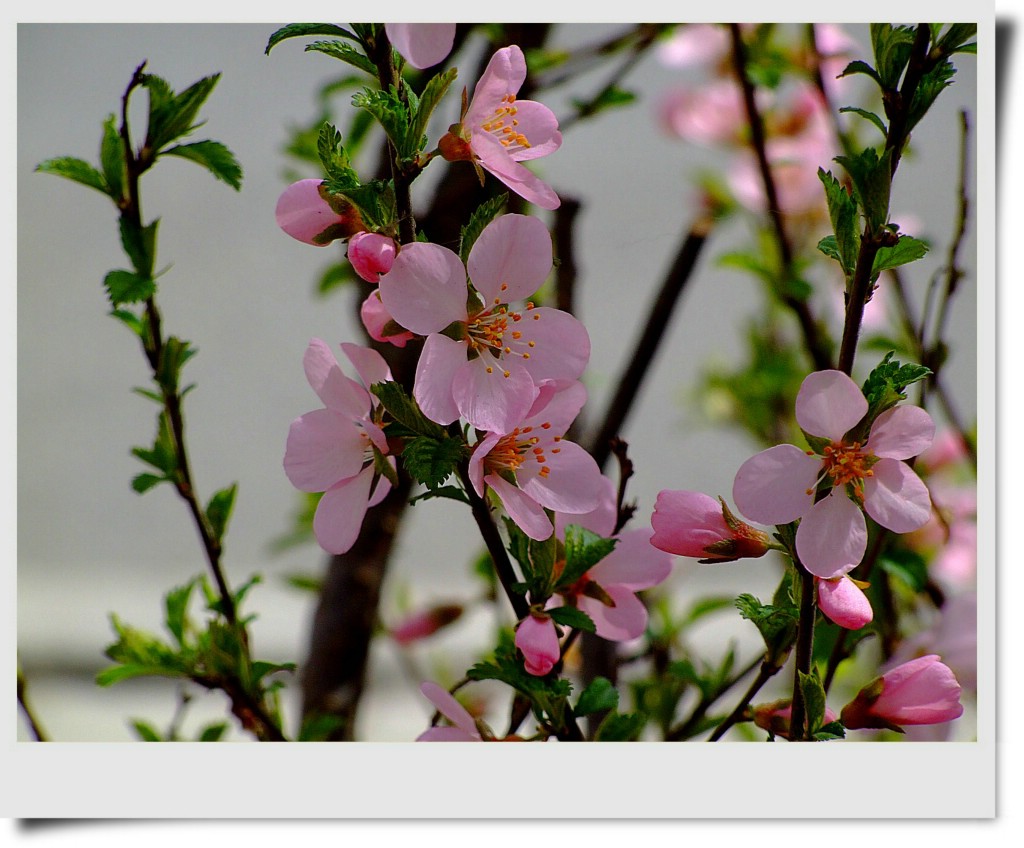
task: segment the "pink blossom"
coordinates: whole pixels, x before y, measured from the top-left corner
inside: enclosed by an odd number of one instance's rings
[[[471,161],[488,171],[526,200],[548,210],[557,209],[561,202],[551,187],[519,163],[553,153],[561,146],[562,138],[554,112],[539,102],[516,99],[516,95],[526,78],[527,70],[524,54],[518,46],[513,45],[498,50],[492,57],[476,86],[473,97],[460,123],[453,126],[438,146],[447,161]]]
[[[690,23],[679,26],[667,40],[663,41],[658,50],[659,59],[666,65],[673,67],[685,67],[704,64],[714,64],[728,56],[731,49],[729,33],[726,27],[720,25],[705,23]]]
[[[840,718],[847,729],[882,728],[901,730],[903,725],[923,725],[952,721],[964,712],[960,702],[961,688],[952,671],[936,655],[930,654],[907,662],[891,670],[861,689],[855,699],[844,707]]]
[[[589,512],[597,507],[602,477],[596,462],[583,448],[563,437],[585,402],[586,390],[577,382],[555,393],[549,385],[544,386],[534,407],[524,419],[508,433],[489,432],[474,446],[469,465],[469,475],[476,492],[483,496],[486,484],[499,497],[507,513],[530,539],[541,540],[549,538],[555,530],[544,509],[577,515]]]
[[[450,726],[440,725],[432,727],[417,737],[416,742],[477,742],[484,741],[473,717],[449,692],[435,683],[427,681],[421,684],[420,690],[442,715],[451,722]]]
[[[381,277],[380,294],[384,307],[403,328],[427,337],[417,366],[413,393],[425,416],[445,426],[462,416],[475,428],[496,433],[508,433],[530,412],[543,381],[574,381],[583,371],[589,358],[590,343],[586,328],[568,312],[527,303],[525,309],[511,309],[508,303],[527,297],[539,288],[553,267],[551,238],[544,224],[534,217],[510,214],[495,219],[485,227],[474,244],[465,267],[455,252],[436,244],[416,242],[402,247],[389,273]],[[466,280],[467,269],[479,298],[470,296]]]
[[[757,726],[777,736],[788,739],[792,712],[792,703],[789,698],[769,703],[758,705],[753,708],[753,720]],[[823,718],[823,724],[829,724],[837,720],[837,716],[830,708],[826,707]]]
[[[927,487],[903,460],[917,455],[931,443],[935,428],[931,418],[922,408],[906,405],[891,408],[874,419],[866,444],[844,441],[845,434],[857,425],[868,411],[868,402],[854,382],[841,371],[827,370],[812,373],[804,380],[796,400],[796,419],[806,434],[830,440],[819,456],[790,444],[778,445],[756,455],[741,465],[734,482],[733,498],[743,515],[764,524],[785,524],[801,519],[796,536],[796,551],[804,566],[815,576],[826,579],[844,575],[860,562],[867,546],[867,527],[861,507],[879,524],[896,533],[908,533],[926,524],[932,509]],[[815,500],[819,481],[832,486],[826,497]]]
[[[686,141],[709,146],[738,142],[741,138],[746,116],[741,88],[729,78],[697,86],[673,89],[662,101],[659,108],[659,116],[662,126],[669,132]]]
[[[456,28],[454,23],[389,23],[384,25],[387,36],[394,47],[413,68],[422,69],[432,67],[445,59],[452,49]]]
[[[379,290],[371,291],[360,307],[360,316],[365,329],[370,337],[376,341],[389,343],[400,348],[404,348],[407,342],[415,337],[413,333],[405,330],[396,323],[381,301]]]
[[[375,400],[363,386],[343,373],[328,345],[319,339],[312,339],[304,356],[304,367],[308,381],[326,407],[298,417],[290,426],[284,460],[284,472],[295,487],[306,492],[323,492],[314,516],[313,529],[318,542],[330,554],[346,553],[356,541],[367,508],[380,502],[391,488],[386,476],[376,477],[373,448],[382,455],[388,455],[388,445],[380,425],[373,418]],[[341,344],[342,350],[356,368],[365,385],[390,379],[390,372],[382,357],[374,351],[351,344]]]
[[[718,501],[703,493],[693,491],[663,490],[657,496],[651,521],[654,531],[651,544],[664,551],[678,555],[697,558],[702,562],[727,562],[742,558],[757,558],[769,551],[770,539],[766,534],[735,518],[722,501]]]
[[[360,277],[368,282],[378,283],[381,275],[387,273],[392,267],[397,250],[394,240],[387,236],[377,233],[361,232],[352,236],[348,243],[347,256],[353,268]]]
[[[924,655],[937,654],[949,666],[962,686],[971,691],[977,690],[977,595],[973,590],[950,596],[939,610],[933,622],[925,629],[903,641],[891,660],[892,666]]]
[[[837,625],[852,630],[861,629],[873,620],[873,611],[866,595],[852,579],[845,575],[840,577],[827,580],[819,578],[815,579],[817,593],[818,605],[824,615]]]
[[[417,611],[407,617],[390,629],[389,634],[399,645],[407,645],[434,634],[439,630],[457,620],[463,612],[462,606],[457,604],[439,604],[426,609]]]
[[[319,179],[305,179],[294,183],[286,188],[277,201],[275,213],[277,225],[288,235],[304,243],[320,247],[326,246],[335,239],[346,238],[365,229],[357,209],[342,198],[329,196],[322,188],[324,181]]]
[[[531,611],[518,625],[515,636],[515,645],[523,653],[526,671],[531,675],[542,676],[548,674],[560,658],[560,645],[554,621],[544,613],[539,611]]]
[[[648,612],[637,593],[660,584],[670,575],[672,567],[672,558],[652,545],[652,531],[650,527],[614,533],[617,518],[615,486],[609,478],[602,476],[600,480],[600,500],[595,509],[583,514],[574,515],[558,512],[555,517],[556,533],[564,541],[566,525],[575,524],[602,537],[617,539],[617,544],[609,554],[592,567],[573,585],[552,599],[552,604],[570,603],[586,613],[595,624],[597,636],[613,641],[626,641],[641,636],[647,628]]]

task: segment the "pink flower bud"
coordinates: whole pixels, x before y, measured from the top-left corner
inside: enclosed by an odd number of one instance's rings
[[[431,635],[460,617],[463,610],[461,605],[451,604],[441,604],[428,609],[419,611],[409,616],[391,630],[390,635],[397,642],[403,646]]]
[[[700,492],[664,490],[658,494],[651,521],[654,532],[650,542],[658,549],[679,555],[700,558],[700,562],[725,562],[743,558],[756,558],[764,555],[769,548],[769,537],[764,533],[737,519],[724,503]]]
[[[277,224],[286,233],[301,242],[315,246],[325,246],[335,239],[348,237],[365,229],[357,209],[340,197],[329,200],[321,188],[324,180],[314,179],[305,179],[292,184],[285,189],[278,199],[275,212]]]
[[[347,256],[355,271],[362,279],[375,284],[379,282],[380,275],[385,274],[391,269],[396,253],[395,242],[389,237],[377,233],[361,232],[352,236],[348,245]]]
[[[829,579],[815,579],[819,607],[824,615],[839,626],[852,630],[860,629],[872,621],[873,611],[867,597],[858,585],[847,575],[839,578]]]
[[[863,688],[853,700],[842,709],[841,719],[846,729],[886,728],[902,732],[902,725],[925,725],[950,721],[959,717],[964,711],[960,702],[961,688],[952,671],[934,654],[909,661],[893,669]]]
[[[360,311],[361,318],[368,335],[373,339],[380,342],[387,342],[402,349],[408,341],[414,338],[414,334],[405,330],[396,323],[381,301],[378,291],[374,290],[368,296],[361,306]]]
[[[753,707],[753,720],[757,726],[777,736],[788,739],[792,710],[792,704],[789,698]],[[834,722],[838,716],[826,706],[823,721],[824,725]]]
[[[540,676],[548,674],[560,658],[560,647],[554,621],[548,616],[538,612],[531,612],[520,623],[516,631],[515,646],[523,653],[526,671],[530,674]]]

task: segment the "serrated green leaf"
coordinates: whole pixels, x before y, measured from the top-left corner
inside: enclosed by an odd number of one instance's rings
[[[156,255],[156,238],[159,219],[146,226],[140,227],[133,223],[126,216],[120,216],[119,221],[119,229],[122,247],[132,262],[135,273],[142,278],[152,278]]]
[[[879,415],[906,397],[904,393],[907,386],[927,377],[932,373],[927,367],[911,363],[904,365],[893,359],[894,351],[889,351],[878,365],[872,371],[861,388],[869,404],[869,411],[865,418],[866,422],[871,422]]]
[[[812,735],[820,729],[824,719],[826,702],[826,698],[823,686],[816,673],[807,674],[801,671],[797,673],[804,702],[807,725]],[[795,727],[791,732],[798,733],[800,729]]]
[[[110,189],[103,175],[94,167],[84,160],[73,157],[57,157],[40,163],[34,168],[38,172],[52,174],[66,178],[95,189],[110,197]]]
[[[956,73],[956,69],[952,62],[945,60],[930,68],[922,77],[915,91],[908,110],[906,128],[907,133],[912,131],[930,108],[940,93],[952,83],[952,79]]]
[[[122,322],[138,336],[144,338],[146,330],[146,322],[143,318],[128,310],[115,309],[109,314],[113,317]]]
[[[547,610],[548,615],[558,624],[571,628],[589,633],[596,633],[596,627],[590,616],[580,609],[566,606],[562,606]]]
[[[242,170],[233,153],[224,145],[219,142],[208,140],[183,145],[179,145],[163,150],[161,155],[171,155],[187,159],[204,167],[216,178],[226,183],[237,191],[241,188]]]
[[[321,127],[317,137],[317,151],[322,166],[327,177],[337,183],[337,187],[354,187],[360,184],[357,174],[351,166],[350,158],[345,150],[341,133],[331,122],[325,122]]]
[[[851,113],[856,114],[865,119],[877,127],[884,137],[887,137],[888,131],[882,119],[876,114],[870,111],[861,108],[849,106],[839,108],[839,113]]]
[[[365,72],[371,76],[376,77],[377,69],[374,63],[359,49],[347,43],[339,41],[318,41],[307,45],[304,49],[307,52],[317,52],[342,61]]]
[[[565,528],[565,566],[554,588],[570,586],[576,582],[591,568],[607,556],[616,546],[618,540],[604,538],[578,525],[570,524]]]
[[[608,715],[602,723],[595,735],[595,741],[602,742],[616,742],[637,741],[646,723],[646,719],[642,714],[636,713],[621,714],[613,712]]]
[[[460,441],[450,438],[438,439],[420,436],[412,438],[406,442],[401,455],[404,466],[411,476],[431,489],[437,488],[455,472],[459,463],[465,456],[465,447]]]
[[[606,678],[599,676],[594,678],[580,696],[574,709],[574,715],[581,717],[595,713],[616,709],[619,701],[619,694],[611,682]]]
[[[836,156],[835,160],[844,166],[851,177],[857,202],[865,218],[869,230],[873,233],[878,232],[887,224],[890,198],[891,180],[890,164],[892,153],[892,148],[886,148],[881,156],[872,148],[867,148],[855,156]]]
[[[143,277],[133,272],[124,270],[115,270],[108,273],[104,279],[104,286],[111,303],[114,308],[127,303],[134,303],[146,300],[154,295],[156,291],[156,285],[154,279],[147,277]]]
[[[354,107],[367,111],[377,120],[393,143],[399,159],[410,159],[414,157],[420,138],[410,138],[410,127],[411,119],[409,108],[393,88],[386,91],[382,90],[365,89],[361,92],[353,95],[352,102]]]
[[[757,627],[763,638],[767,649],[766,658],[778,667],[783,664],[795,640],[799,619],[798,611],[791,607],[762,604],[754,595],[742,594],[736,599],[735,604],[742,617],[752,622]]]
[[[221,74],[217,73],[200,79],[181,92],[169,97],[168,93],[170,88],[165,81],[152,75],[144,75],[143,84],[151,92],[149,119],[146,142],[148,147],[158,153],[168,144],[192,132],[202,124],[195,123],[198,112],[219,80]]]
[[[187,622],[187,610],[190,599],[197,580],[193,579],[185,585],[169,591],[164,599],[165,613],[165,624],[179,645],[184,648],[184,638]]]
[[[187,340],[183,340],[175,336],[170,336],[166,340],[161,351],[160,359],[154,376],[159,385],[169,394],[174,394],[178,390],[181,372],[184,366],[198,351]]]
[[[229,727],[225,722],[219,722],[206,725],[201,731],[197,740],[200,742],[219,742]]]
[[[869,76],[881,85],[881,80],[877,72],[872,66],[861,60],[854,60],[848,64],[839,76],[841,77],[861,73]]]
[[[857,228],[858,215],[856,203],[842,184],[831,173],[819,168],[817,174],[824,187],[830,219],[833,229],[836,255],[832,258],[837,258],[845,274],[849,277],[854,273],[860,246],[860,238]],[[825,251],[819,241],[819,250]]]
[[[915,38],[915,28],[906,26],[896,26],[886,23],[872,23],[870,27],[875,63],[882,89],[896,89],[900,79],[908,63]]]
[[[124,144],[117,127],[115,115],[110,114],[104,123],[100,152],[100,161],[109,194],[115,201],[123,197],[126,172],[126,166],[124,152]]]
[[[468,505],[470,502],[467,496],[463,490],[455,486],[440,486],[436,488],[428,490],[410,499],[408,504],[412,505],[421,501],[437,498],[443,498],[455,500]]]
[[[373,384],[370,388],[371,392],[378,397],[385,410],[410,432],[438,440],[447,438],[447,432],[439,425],[427,419],[418,406],[398,382],[389,381]]]
[[[290,38],[320,36],[336,36],[349,39],[358,42],[358,37],[348,30],[335,24],[325,23],[293,23],[280,28],[271,34],[265,49],[265,55],[269,53],[273,47],[285,40]]]
[[[473,246],[483,229],[500,214],[507,204],[508,194],[502,193],[483,202],[472,214],[467,224],[463,226],[461,230],[459,254],[464,264],[468,262],[468,258]]]
[[[409,130],[410,141],[414,144],[418,153],[426,133],[429,121],[434,111],[447,92],[457,76],[457,69],[453,68],[431,78],[426,85],[418,99]]]
[[[166,411],[162,411],[158,416],[157,434],[152,449],[146,449],[138,447],[132,449],[132,453],[138,458],[161,471],[168,477],[173,477],[177,470],[177,455],[168,417]]]
[[[876,255],[872,269],[873,278],[882,272],[917,260],[923,257],[929,250],[928,244],[918,239],[904,235],[899,237],[897,244],[890,247],[880,247]]]
[[[235,497],[237,492],[237,482],[215,493],[207,504],[205,512],[216,540],[221,542],[233,509]]]

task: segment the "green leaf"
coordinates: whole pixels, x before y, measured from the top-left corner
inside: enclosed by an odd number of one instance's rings
[[[219,742],[228,728],[227,723],[221,722],[205,725],[201,731],[197,741],[202,742]]]
[[[828,741],[845,738],[845,728],[839,720],[826,724],[819,728],[813,735],[814,741]]]
[[[150,724],[142,720],[134,719],[131,722],[133,728],[141,741],[146,742],[162,742],[163,740],[158,731]]]
[[[358,42],[358,38],[350,31],[335,24],[325,23],[293,23],[276,30],[269,38],[265,51],[265,55],[269,53],[274,46],[289,38],[319,36],[336,36],[349,39]]]
[[[565,530],[565,567],[559,577],[555,588],[572,585],[613,550],[617,543],[617,539],[606,539],[578,525],[569,524]]]
[[[133,303],[147,300],[156,293],[156,283],[151,277],[144,277],[130,271],[122,270],[115,270],[108,273],[104,279],[104,286],[113,307],[117,307],[127,303]]]
[[[198,351],[187,341],[171,335],[166,340],[162,349],[159,362],[154,376],[159,385],[169,394],[177,392],[183,367]]]
[[[431,489],[435,489],[456,471],[458,464],[464,457],[466,452],[465,445],[458,440],[450,438],[435,439],[437,438],[419,436],[406,441],[401,456],[406,469],[411,476]]]
[[[419,139],[410,138],[410,117],[409,107],[404,103],[395,90],[392,88],[386,91],[382,90],[365,89],[361,92],[353,95],[352,104],[357,108],[369,112],[380,124],[394,145],[399,159],[411,159],[415,155]]]
[[[766,658],[775,665],[782,666],[795,640],[799,617],[798,612],[795,607],[762,604],[754,595],[742,594],[736,599],[735,604],[741,616],[755,624],[764,639],[767,650]]]
[[[159,219],[146,226],[140,227],[128,220],[125,216],[120,216],[119,221],[119,229],[122,247],[132,262],[135,271],[141,278],[152,278],[156,255],[156,238]]]
[[[865,62],[860,60],[855,60],[850,62],[839,76],[841,77],[861,73],[869,76],[881,85],[881,80],[878,74],[874,68]]]
[[[36,172],[52,174],[66,178],[95,189],[109,196],[112,192],[103,175],[90,164],[81,159],[73,157],[59,157],[44,161],[36,166]]]
[[[163,80],[152,75],[144,75],[143,84],[150,92],[150,109],[146,145],[158,154],[168,144],[194,131],[200,124],[195,123],[198,112],[220,79],[220,73],[202,78],[180,93],[172,94],[169,85]]]
[[[596,627],[590,616],[580,609],[566,606],[562,606],[547,610],[548,614],[555,622],[564,626],[589,633],[596,633]]]
[[[185,145],[179,145],[164,150],[161,155],[172,155],[190,160],[204,167],[217,179],[223,181],[236,190],[241,189],[242,170],[233,153],[224,145],[217,141],[205,140]]]
[[[966,43],[977,35],[977,23],[953,23],[937,44],[938,49],[946,53],[967,52],[965,48],[975,48],[971,52],[976,51],[976,43]]]
[[[824,689],[816,673],[806,674],[801,671],[797,673],[804,702],[807,723],[811,736],[820,729],[824,720],[826,700]],[[800,729],[794,729],[797,733]]]
[[[377,69],[373,62],[359,49],[347,43],[340,41],[317,41],[305,46],[305,52],[318,52],[344,62],[363,71],[372,76],[376,77]]]
[[[928,252],[929,248],[927,242],[902,234],[895,246],[879,248],[872,267],[872,279],[883,271],[906,264],[921,258]]]
[[[896,577],[908,586],[913,592],[918,593],[924,590],[928,582],[928,564],[922,555],[915,551],[905,548],[892,548],[879,558],[879,564],[886,573]]]
[[[599,676],[594,678],[580,696],[574,709],[574,714],[578,717],[586,716],[594,713],[613,710],[618,706],[619,694],[611,682],[606,678]]]
[[[909,60],[915,38],[915,28],[907,26],[896,26],[886,23],[873,24],[870,27],[874,56],[880,84],[883,89],[896,89]]]
[[[373,384],[370,388],[371,392],[378,397],[386,411],[400,424],[415,435],[426,436],[436,440],[447,438],[445,429],[426,418],[415,402],[398,382],[388,381]]]
[[[157,433],[152,449],[146,449],[138,447],[132,449],[132,454],[141,460],[163,472],[168,478],[173,478],[177,471],[177,455],[168,417],[166,411],[161,411],[158,417],[158,426]]]
[[[869,426],[879,414],[894,406],[901,400],[906,398],[905,391],[906,387],[929,376],[932,372],[926,367],[912,363],[904,365],[893,359],[894,351],[889,351],[880,363],[871,372],[862,387],[869,404],[869,409],[864,422]]]
[[[835,241],[836,256],[845,274],[850,277],[855,271],[860,245],[860,238],[857,228],[858,215],[856,203],[842,184],[831,173],[818,168],[818,176],[824,187]],[[822,249],[821,242],[818,250]]]
[[[888,131],[882,119],[877,114],[861,108],[849,106],[839,108],[839,113],[854,113],[867,120],[879,129],[884,138],[888,136]]]
[[[409,130],[409,139],[417,148],[415,152],[419,152],[423,145],[428,124],[435,109],[445,95],[457,76],[457,69],[453,68],[431,78],[428,82],[418,100],[417,106]]]
[[[210,524],[215,540],[221,542],[231,515],[237,490],[237,482],[215,493],[211,498],[205,510],[207,519]]]
[[[126,173],[126,167],[123,142],[116,124],[115,115],[110,114],[104,123],[103,135],[101,143],[100,156],[101,165],[110,196],[116,200],[123,198]]]
[[[132,487],[137,493],[142,494],[160,483],[170,479],[165,476],[160,476],[147,473],[141,473],[132,479]]]
[[[646,723],[646,718],[642,714],[636,713],[621,714],[614,712],[608,715],[602,723],[595,735],[595,741],[602,742],[616,742],[637,741]]]
[[[194,588],[198,579],[193,579],[184,586],[170,590],[165,597],[165,622],[168,629],[174,637],[180,647],[184,647],[184,636],[187,623],[187,609]]]
[[[317,139],[317,150],[320,161],[328,178],[336,182],[339,188],[343,186],[352,187],[360,184],[356,173],[344,148],[342,135],[334,125],[326,121],[321,127]]]
[[[885,225],[888,219],[891,184],[890,166],[892,150],[887,148],[881,156],[872,148],[867,148],[855,156],[836,156],[835,160],[844,166],[850,175],[853,182],[856,199],[864,215],[869,230],[873,233],[879,232]]]
[[[461,230],[459,254],[464,264],[468,261],[469,253],[483,229],[500,214],[507,204],[508,194],[502,193],[483,202],[472,214],[467,224],[463,226]]]
[[[952,79],[956,72],[955,66],[949,61],[945,60],[928,70],[922,77],[915,91],[908,110],[906,129],[907,133],[911,132],[917,124],[924,116],[941,92],[952,83]]]
[[[341,716],[330,714],[311,714],[303,717],[302,723],[297,742],[316,742],[327,741],[345,726],[347,720]]]
[[[331,264],[322,272],[317,282],[316,291],[318,295],[323,296],[336,289],[354,282],[359,279],[349,262]]]
[[[443,498],[455,500],[468,505],[470,502],[467,496],[463,490],[456,486],[440,486],[422,493],[410,499],[408,504],[413,505],[421,501],[437,498]]]
[[[397,220],[397,206],[393,187],[389,182],[374,180],[363,185],[353,185],[329,178],[321,185],[321,195],[339,214],[351,216],[351,210],[337,204],[340,198],[356,208],[367,228],[375,231],[390,230]],[[335,238],[349,236],[348,232],[339,233],[333,236],[329,230],[323,244]]]

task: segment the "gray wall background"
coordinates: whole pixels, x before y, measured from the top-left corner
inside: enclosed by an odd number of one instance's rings
[[[128,483],[142,468],[129,448],[150,443],[156,407],[129,391],[149,378],[135,338],[108,317],[102,275],[124,265],[112,205],[99,193],[32,170],[39,161],[64,154],[96,161],[103,117],[119,109],[120,95],[140,60],[178,89],[215,70],[224,74],[202,113],[208,122],[193,138],[215,138],[232,148],[246,172],[239,194],[190,163],[166,160],[143,180],[144,218],[161,217],[158,265],[171,265],[159,293],[167,332],[190,338],[200,351],[185,373],[199,387],[187,398],[186,415],[197,486],[204,498],[235,479],[241,486],[224,559],[234,585],[258,571],[265,580],[250,596],[257,653],[275,660],[302,660],[313,598],[283,585],[288,573],[319,571],[325,558],[314,545],[279,556],[269,554],[268,542],[288,529],[299,498],[280,468],[289,421],[319,404],[303,377],[301,357],[309,339],[359,340],[347,292],[320,301],[312,295],[313,280],[333,256],[293,241],[277,229],[272,210],[284,184],[286,128],[313,118],[319,85],[345,71],[341,65],[289,41],[263,56],[267,37],[279,24],[23,24],[18,26],[18,422],[17,646],[41,721],[58,740],[130,739],[125,718],[138,715],[163,725],[173,712],[173,686],[132,683],[103,692],[90,684],[110,635],[107,614],[156,630],[163,592],[204,569],[190,518],[169,487],[138,497]],[[547,181],[585,204],[578,223],[579,315],[590,331],[594,351],[587,377],[591,417],[601,411],[645,310],[694,214],[690,179],[697,168],[723,162],[721,156],[662,135],[654,117],[658,97],[686,75],[663,66],[652,52],[626,82],[642,95],[637,104],[571,128],[561,151],[538,164]],[[739,432],[704,426],[686,396],[705,361],[736,361],[742,324],[763,302],[753,280],[715,266],[714,257],[738,246],[749,232],[737,221],[713,236],[625,431],[637,472],[630,486],[644,523],[661,488],[690,488],[729,495],[735,469],[757,447]],[[935,252],[906,273],[913,291],[921,296],[953,230],[956,195],[943,176],[957,172],[958,109],[975,104],[975,61],[961,56],[956,83],[929,113],[897,175],[892,216],[915,215]],[[402,592],[419,602],[472,596],[478,588],[464,575],[477,546],[473,523],[457,503],[435,500],[413,508],[386,586],[385,617],[392,616]],[[411,739],[430,715],[390,644],[377,645],[363,735],[370,739]],[[966,277],[950,317],[948,382],[965,420],[975,415],[975,240],[970,234],[962,250]],[[770,592],[777,572],[756,561],[712,570],[678,559],[672,583],[680,608],[706,593]],[[459,675],[492,622],[473,615],[412,656],[423,673]],[[728,612],[701,631],[700,647],[716,658],[737,638],[742,659],[753,655],[757,642]],[[605,69],[543,99],[564,116],[570,97],[589,94],[604,82]],[[616,25],[562,25],[553,42],[587,43]],[[194,704],[195,721],[221,713],[215,695]],[[443,123],[454,121],[458,97],[448,97]],[[849,28],[865,44],[866,26]]]

